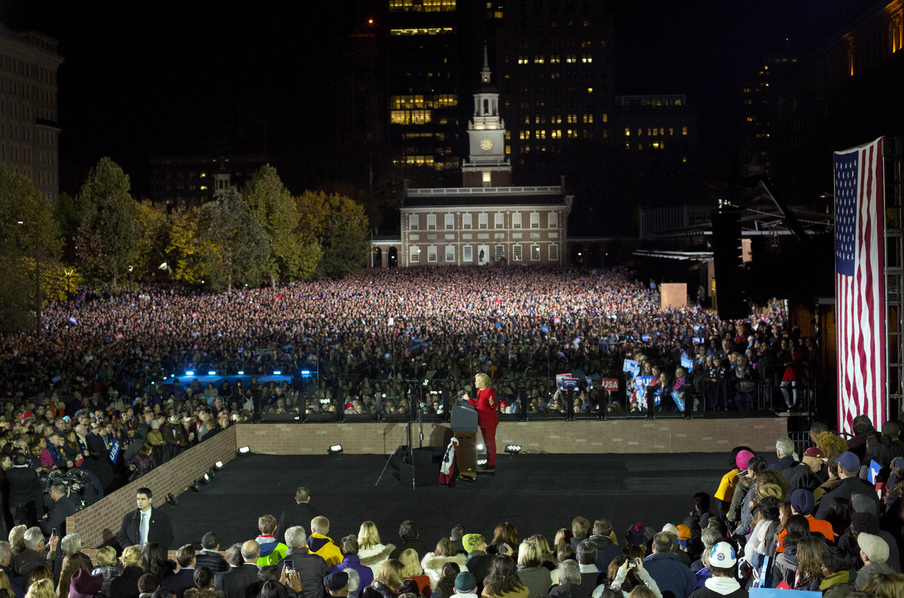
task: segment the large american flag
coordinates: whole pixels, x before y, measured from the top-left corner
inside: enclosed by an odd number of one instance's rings
[[[862,414],[868,416],[876,428],[880,428],[886,417],[886,361],[884,217],[883,137],[869,144],[834,153],[837,372],[838,402],[838,431],[851,432],[853,417]]]

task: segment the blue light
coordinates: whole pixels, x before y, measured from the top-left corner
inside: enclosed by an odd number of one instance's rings
[[[300,372],[301,376],[309,376],[311,375],[311,371],[309,370],[303,370]]]
[[[208,371],[208,375],[212,376],[217,374],[216,373],[216,372],[212,370],[210,371]]]
[[[276,375],[281,375],[281,370],[274,370],[273,374]]]
[[[238,373],[238,375],[243,375],[246,373],[243,370],[239,370]]]
[[[194,371],[192,370],[186,370],[185,376],[194,376]]]

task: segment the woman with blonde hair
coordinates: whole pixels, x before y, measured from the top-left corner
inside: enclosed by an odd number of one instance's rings
[[[556,558],[552,551],[546,538],[541,534],[536,534],[527,539],[530,542],[536,544],[538,550],[541,558],[541,565],[549,571],[555,570],[557,566]]]
[[[430,578],[424,574],[424,571],[420,564],[417,552],[412,547],[403,551],[399,556],[398,560],[402,563],[403,567],[402,573],[403,579],[411,579],[417,583],[420,589],[422,594],[429,596],[432,592]]]
[[[483,436],[487,454],[487,469],[494,470],[496,463],[496,450],[495,435],[498,424],[498,403],[495,391],[490,386],[490,377],[484,373],[477,373],[475,377],[475,386],[477,390],[474,398],[469,399],[468,403],[476,408],[478,416],[478,425]]]
[[[120,558],[120,562],[123,567],[122,575],[112,580],[110,588],[110,598],[120,598],[133,597],[139,595],[138,585],[138,581],[145,572],[142,567],[142,550],[140,546],[134,545],[125,548]]]
[[[11,587],[8,576],[4,571],[0,570],[0,598],[14,598],[15,594],[13,589]]]
[[[467,554],[458,552],[453,542],[447,538],[443,538],[436,545],[434,552],[427,553],[421,561],[421,566],[430,579],[431,586],[436,587],[441,577],[444,566],[448,563],[456,563],[459,567],[460,571],[466,569]]]
[[[395,598],[397,594],[396,589],[401,585],[404,578],[402,574],[404,566],[399,560],[393,559],[388,559],[383,564],[376,575],[372,584],[360,592],[361,598]]]
[[[110,586],[113,579],[122,574],[122,568],[117,565],[117,558],[116,551],[112,546],[107,546],[97,550],[96,557],[98,566],[93,570],[92,574],[96,575],[98,574],[102,575],[104,580],[101,591],[106,596],[110,596]]]
[[[52,579],[43,579],[36,582],[30,586],[24,598],[56,598],[56,595],[54,591]]]
[[[869,580],[864,587],[862,591],[878,598],[904,598],[904,574],[896,573],[875,573]]]
[[[88,572],[83,559],[80,554],[68,554],[63,559],[59,581],[56,590],[58,598],[69,598],[69,593],[71,579],[75,572],[81,570]]]
[[[361,524],[357,538],[358,546],[358,554],[361,565],[369,567],[374,571],[379,571],[390,555],[395,549],[395,545],[391,544],[382,544],[376,525],[371,521],[366,521]]]
[[[543,565],[543,556],[537,543],[526,539],[518,546],[517,571],[522,583],[527,586],[531,598],[545,598],[548,594],[551,584],[549,571]]]

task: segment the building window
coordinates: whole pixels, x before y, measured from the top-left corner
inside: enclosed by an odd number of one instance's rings
[[[558,262],[559,257],[558,256],[558,244],[551,244],[548,249],[549,253],[549,262]]]
[[[410,215],[409,216],[409,230],[418,230],[419,226],[418,222],[418,218],[419,218],[417,214],[412,214]]]
[[[494,226],[496,229],[500,229],[504,228],[504,213],[495,213],[494,216]]]
[[[511,248],[513,249],[512,256],[513,262],[522,262],[522,245],[515,245]]]
[[[444,225],[446,230],[450,230],[454,229],[454,214],[444,214]]]
[[[473,261],[473,246],[467,245],[462,247],[462,261],[469,263]]]
[[[687,126],[683,126],[682,129],[682,135],[685,136],[688,134],[688,128]]]
[[[558,212],[548,212],[548,228],[558,228]]]
[[[428,246],[428,263],[437,263],[437,246]]]
[[[503,259],[504,259],[505,255],[504,246],[502,245],[496,245],[495,248],[495,261],[499,261]]]
[[[462,228],[468,230],[472,229],[472,214],[468,213],[462,215]]]
[[[409,263],[417,263],[419,260],[420,249],[417,247],[411,247],[410,250]]]
[[[446,245],[445,250],[445,262],[451,263],[455,261],[455,247],[452,245]]]
[[[531,261],[539,261],[540,259],[540,249],[539,245],[532,245],[530,250],[531,254]]]
[[[486,213],[478,214],[478,223],[479,229],[488,229],[488,216]]]
[[[522,215],[520,212],[512,213],[512,228],[517,229],[522,229]]]
[[[530,214],[530,228],[534,229],[538,229],[540,226],[540,215],[537,211]]]
[[[436,215],[434,214],[428,214],[427,217],[427,230],[436,230]]]

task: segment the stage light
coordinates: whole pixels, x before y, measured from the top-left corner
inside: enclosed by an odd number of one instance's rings
[[[517,454],[521,452],[522,450],[522,446],[520,445],[506,445],[505,449],[505,453],[512,454]]]
[[[171,493],[167,494],[166,499],[167,503],[174,507],[178,505],[178,501],[176,497]]]
[[[477,448],[478,451],[483,451],[485,448],[484,444],[480,443],[481,444],[478,444],[476,448]]]
[[[311,371],[309,370],[301,370],[300,375],[304,377],[309,376],[311,375]]]
[[[335,455],[343,453],[343,448],[341,444],[337,444],[329,447],[327,453],[329,455]]]
[[[211,478],[209,472],[205,472],[201,478],[199,480],[200,483],[205,485],[209,483]]]
[[[246,445],[239,448],[238,449],[238,454],[243,455],[249,454],[251,451],[250,446]]]
[[[281,370],[274,370],[273,373],[273,375],[281,375]]]
[[[222,461],[218,461],[214,464],[214,468],[218,471],[222,470],[222,469],[224,466],[224,462]]]
[[[243,370],[239,370],[238,373],[238,375],[243,375],[246,373]]]
[[[192,370],[186,370],[185,375],[186,376],[194,376],[194,371]]]
[[[190,487],[193,492],[198,493],[200,490],[200,485],[198,481],[195,481]]]
[[[477,464],[480,465],[486,465],[487,463],[487,459],[478,459]]]
[[[216,375],[216,371],[210,370],[212,371],[208,371],[208,375],[212,376]]]

